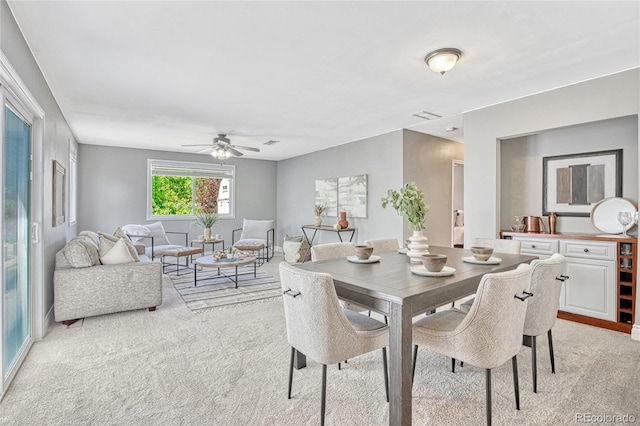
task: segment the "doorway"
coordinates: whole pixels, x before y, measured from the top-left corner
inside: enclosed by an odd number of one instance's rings
[[[459,160],[452,160],[452,208],[451,235],[452,247],[463,247],[464,243],[464,162]]]

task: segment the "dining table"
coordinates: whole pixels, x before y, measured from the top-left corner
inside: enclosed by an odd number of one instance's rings
[[[389,425],[411,425],[412,419],[412,318],[475,293],[483,275],[515,269],[518,265],[535,260],[537,256],[494,253],[489,262],[476,262],[468,249],[429,246],[430,254],[443,254],[447,256],[446,267],[456,269],[450,276],[425,276],[414,273],[423,271],[421,263],[411,263],[409,257],[400,250],[373,254],[370,263],[362,263],[353,258],[342,258],[296,265],[303,270],[330,274],[333,279],[337,294],[340,299],[358,304],[388,317],[390,331],[389,354],[389,393]],[[303,353],[296,352],[295,368],[303,368],[306,364],[306,358]]]

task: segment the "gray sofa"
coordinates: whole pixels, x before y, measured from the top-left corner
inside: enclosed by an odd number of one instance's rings
[[[129,246],[137,252],[131,256],[140,260],[121,264],[101,264],[99,255],[100,241],[98,233],[90,231],[84,231],[67,243],[63,249],[56,253],[54,277],[54,315],[55,321],[67,324],[81,318],[124,311],[147,308],[151,311],[162,303],[162,264],[151,261],[144,253],[144,248]]]

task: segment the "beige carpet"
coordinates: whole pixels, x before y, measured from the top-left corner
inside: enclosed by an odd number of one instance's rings
[[[222,275],[218,275],[217,269],[207,269],[197,272],[198,285],[194,286],[194,275],[192,271],[178,276],[173,274],[169,276],[174,286],[184,301],[191,310],[197,313],[212,309],[227,308],[241,304],[255,303],[281,297],[282,293],[279,278],[275,277],[264,272],[261,267],[257,269],[254,275],[254,266],[238,267],[238,285],[234,282],[236,278],[234,268],[225,268],[220,270]]]
[[[289,354],[281,300],[247,305],[195,314],[187,308],[169,281],[165,280],[163,305],[155,312],[137,311],[91,318],[70,328],[55,324],[43,341],[36,343],[0,406],[0,425],[318,425],[319,421],[320,366],[310,361],[308,368],[294,373],[293,400],[286,399],[288,358]],[[524,347],[519,356],[522,410],[516,411],[513,404],[511,366],[507,365],[494,371],[494,425],[544,425],[575,424],[576,413],[590,413],[595,415],[632,413],[640,420],[640,343],[631,341],[628,335],[559,320],[554,330],[557,374],[551,376],[546,339],[539,343],[539,394],[532,394],[531,387],[530,350]],[[458,373],[451,375],[447,358],[421,351],[413,394],[413,425],[479,425],[484,423],[484,372],[468,365]],[[385,402],[380,352],[353,359],[340,371],[333,365],[328,373],[327,425],[388,425],[388,406]]]

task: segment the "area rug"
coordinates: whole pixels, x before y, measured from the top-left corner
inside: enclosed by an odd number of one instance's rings
[[[194,286],[193,272],[179,276],[169,275],[174,286],[186,304],[192,311],[197,313],[213,309],[218,309],[270,300],[281,297],[281,289],[279,279],[258,269],[254,278],[254,267],[252,266],[238,268],[238,289],[232,280],[222,275],[218,276],[216,269],[210,271],[206,270],[198,272],[198,285]],[[233,278],[233,268],[221,270]]]

